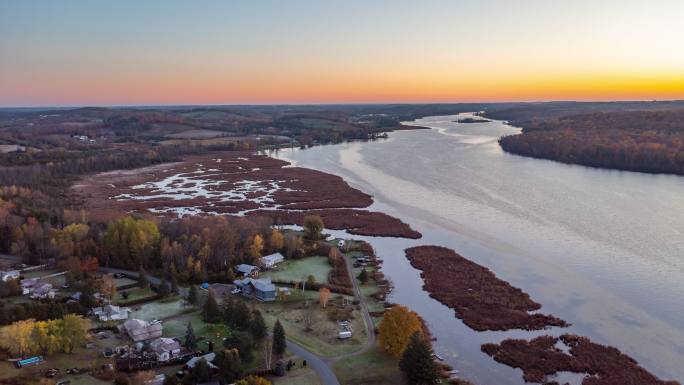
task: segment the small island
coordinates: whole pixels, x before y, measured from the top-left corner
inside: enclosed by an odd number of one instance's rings
[[[477,118],[469,117],[467,118],[459,119],[454,122],[459,123],[482,123],[491,122],[491,120],[482,118]]]

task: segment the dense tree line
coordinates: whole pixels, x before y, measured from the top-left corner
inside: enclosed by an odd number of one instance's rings
[[[566,117],[530,121],[524,124],[523,134],[502,137],[499,142],[505,151],[521,155],[589,166],[654,173],[667,173],[684,175],[684,109],[671,111],[637,111],[606,113],[597,113]]]

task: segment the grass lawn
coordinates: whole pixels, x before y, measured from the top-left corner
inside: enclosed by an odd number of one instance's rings
[[[104,347],[108,346],[112,347],[120,344],[121,342],[111,335],[109,338],[101,340],[96,338],[90,339],[95,347],[89,349],[80,347],[75,350],[73,354],[58,353],[44,357],[45,361],[39,365],[26,367],[19,369],[15,368],[10,362],[4,361],[0,361],[0,380],[18,376],[38,379],[43,377],[42,373],[46,370],[52,368],[58,368],[60,371],[56,379],[65,380],[70,380],[71,384],[80,385],[92,384],[97,385],[111,383],[101,381],[91,376],[87,373],[76,375],[66,375],[66,368],[76,368],[99,369],[104,363],[112,363],[113,361],[104,357],[101,353]]]
[[[129,318],[136,318],[149,321],[153,319],[162,319],[181,314],[189,309],[185,304],[185,301],[176,296],[162,300],[158,300],[140,305],[135,306],[135,310],[132,311]]]
[[[300,367],[293,369],[289,372],[286,372],[286,376],[282,377],[271,377],[272,383],[275,385],[321,385],[322,383],[320,379],[313,369],[309,367],[304,368],[300,366]]]
[[[297,260],[288,260],[283,262],[274,269],[262,273],[261,276],[265,277],[269,277],[274,280],[295,281],[300,281],[307,278],[309,275],[313,275],[317,282],[324,283],[328,281],[328,274],[331,269],[327,257],[310,257]]]
[[[119,278],[115,278],[114,280],[117,287],[125,286],[126,285],[135,284],[137,281],[133,279],[126,277],[123,277]]]
[[[311,300],[308,309],[304,305],[305,301],[296,301],[260,303],[256,305],[261,311],[268,326],[272,328],[278,318],[285,329],[287,337],[300,344],[316,354],[323,356],[334,356],[355,351],[361,347],[367,337],[362,318],[358,310],[352,312],[353,337],[346,340],[339,340],[337,336],[338,328],[336,323],[329,318],[329,313],[335,308],[332,297],[331,302],[326,309],[319,305],[317,300]],[[303,319],[306,311],[310,311],[312,320],[312,331],[305,331]]]
[[[382,352],[377,347],[367,352],[338,361],[333,367],[333,370],[341,384],[368,385],[401,385],[406,383],[398,367],[398,360],[397,360]]]
[[[36,270],[27,271],[22,273],[23,278],[26,279],[41,277],[54,274],[61,272],[61,270],[57,269],[44,270],[40,269],[36,269]]]
[[[115,305],[125,305],[128,303],[139,300],[143,298],[152,297],[156,296],[156,293],[149,288],[144,288],[137,287],[118,292],[114,301]],[[124,299],[122,295],[123,292],[128,292],[128,298]]]

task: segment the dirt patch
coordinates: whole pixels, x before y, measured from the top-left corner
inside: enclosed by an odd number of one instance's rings
[[[662,381],[644,369],[632,358],[621,353],[618,349],[594,343],[587,338],[568,334],[559,337],[545,336],[538,337],[531,340],[507,339],[498,344],[488,344],[482,345],[482,351],[491,356],[498,362],[523,370],[523,377],[526,382],[535,382],[550,385],[557,385],[558,383],[547,378],[559,372],[586,373],[581,385],[680,385],[675,381]],[[564,350],[559,347],[559,342],[566,346]]]
[[[105,220],[130,212],[176,216],[206,214],[227,214],[271,217],[284,224],[301,224],[304,216],[313,213],[323,216],[327,227],[334,229],[347,229],[356,234],[419,238],[420,234],[398,219],[381,213],[362,210],[353,210],[367,207],[374,203],[371,196],[351,187],[340,177],[315,170],[297,167],[287,167],[290,163],[262,155],[236,151],[186,157],[184,161],[131,170],[102,173],[84,178],[73,186],[74,191],[85,198],[85,205],[94,219]]]
[[[450,249],[437,246],[420,246],[406,249],[406,254],[412,266],[422,271],[421,276],[424,281],[424,287],[433,298],[454,309],[456,316],[468,326],[477,331],[493,330],[497,331],[515,329],[538,330],[553,326],[563,327],[568,326],[566,322],[554,316],[530,312],[540,309],[541,305],[533,301],[528,294],[500,279],[488,269],[464,258]]]

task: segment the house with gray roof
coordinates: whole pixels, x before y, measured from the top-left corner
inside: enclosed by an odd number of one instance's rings
[[[261,258],[260,261],[261,266],[266,269],[270,269],[274,267],[285,260],[284,256],[280,253],[274,253],[269,255],[268,255]]]
[[[241,294],[247,297],[254,298],[261,301],[273,301],[276,297],[276,288],[269,278],[254,279],[248,277],[241,280],[235,280],[234,285],[241,290]]]
[[[163,330],[162,321],[156,320],[149,322],[138,319],[131,319],[119,326],[120,330],[124,332],[135,342],[144,341],[161,337]]]
[[[246,264],[240,264],[236,266],[236,271],[244,277],[255,277],[258,275],[259,269],[257,266]]]

